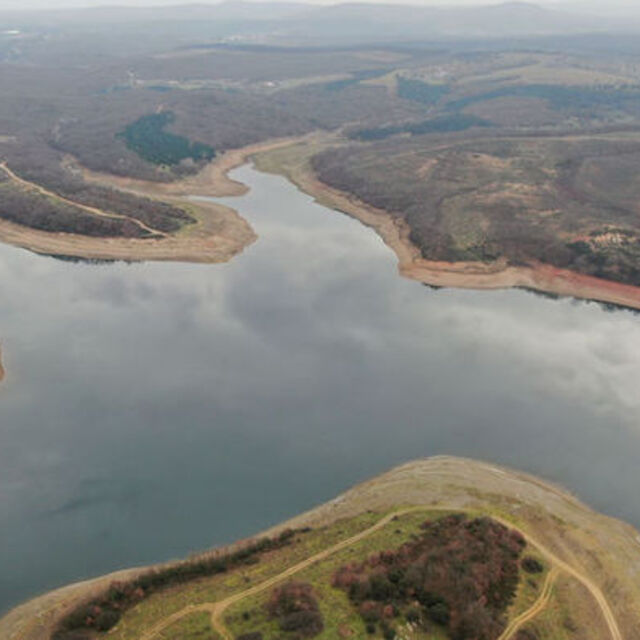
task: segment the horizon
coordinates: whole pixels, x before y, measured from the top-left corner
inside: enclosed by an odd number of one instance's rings
[[[579,9],[598,10],[601,5],[591,0],[457,0],[450,2],[443,0],[335,0],[216,0],[211,1],[185,0],[118,0],[114,1],[102,0],[68,0],[53,7],[48,0],[0,0],[0,11],[49,11],[83,9],[110,8],[115,9],[192,6],[214,6],[226,4],[254,3],[258,4],[273,3],[283,3],[306,4],[312,6],[327,6],[345,4],[372,4],[442,8],[496,6],[517,4],[538,6],[550,9]],[[604,13],[637,9],[637,4],[631,0],[617,0],[609,5]]]

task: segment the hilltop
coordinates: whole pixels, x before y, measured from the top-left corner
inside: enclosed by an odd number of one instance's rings
[[[530,640],[537,638],[634,639],[640,626],[640,536],[631,526],[598,514],[561,489],[525,474],[467,459],[437,457],[405,464],[350,490],[331,501],[249,540],[178,563],[128,571],[58,590],[18,607],[0,621],[0,636],[14,640],[47,640],[51,638],[106,638],[119,640],[194,639],[347,638],[483,638]],[[476,636],[481,625],[486,635]]]

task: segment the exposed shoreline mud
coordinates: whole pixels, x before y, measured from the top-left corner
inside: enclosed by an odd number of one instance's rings
[[[302,190],[324,205],[336,209],[356,219],[375,230],[385,243],[397,256],[399,273],[404,276],[432,286],[478,289],[526,288],[549,294],[592,300],[640,310],[640,287],[629,285],[591,276],[541,263],[536,263],[529,266],[512,266],[501,260],[491,263],[430,261],[423,258],[418,248],[410,241],[410,228],[404,221],[383,210],[364,203],[351,195],[333,188],[320,181],[310,168],[307,161],[296,165],[295,169],[282,171]]]
[[[243,164],[250,155],[292,143],[290,139],[271,141],[225,152],[196,175],[170,183],[156,183],[91,172],[75,165],[73,158],[67,158],[64,163],[67,168],[81,173],[86,181],[133,193],[137,195],[169,202],[188,209],[197,221],[174,234],[152,238],[94,237],[71,233],[54,233],[39,230],[0,219],[0,241],[43,254],[68,256],[83,259],[139,261],[171,261],[213,263],[226,262],[256,240],[257,236],[249,224],[232,209],[219,204],[192,200],[188,196],[238,196],[247,192],[247,187],[228,178],[228,171]]]
[[[143,196],[167,201],[190,208],[198,222],[164,238],[143,239],[91,237],[67,233],[51,233],[0,220],[0,241],[39,253],[91,259],[139,261],[173,261],[215,263],[227,262],[258,238],[247,222],[233,209],[214,203],[190,200],[188,196],[206,196],[217,197],[240,196],[248,192],[247,186],[228,177],[228,173],[259,153],[267,157],[270,152],[307,141],[326,143],[332,136],[311,134],[307,136],[271,140],[226,152],[205,167],[196,175],[172,182],[158,183],[94,172],[74,165],[73,159],[67,159],[64,164],[83,174],[84,180]],[[568,296],[640,310],[640,288],[540,263],[523,266],[512,266],[501,260],[491,263],[430,261],[423,258],[419,250],[410,240],[410,229],[404,221],[361,201],[349,194],[330,187],[318,179],[303,156],[304,162],[297,164],[294,170],[280,170],[297,186],[323,204],[353,217],[374,229],[397,256],[399,274],[432,286],[477,289],[525,288],[560,296]]]

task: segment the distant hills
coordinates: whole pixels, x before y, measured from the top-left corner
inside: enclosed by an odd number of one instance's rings
[[[352,41],[368,39],[384,41],[473,37],[503,37],[572,34],[599,31],[603,29],[602,20],[544,8],[531,3],[515,3],[478,7],[428,7],[349,3],[309,10],[302,16],[290,16],[286,28],[290,34],[302,37],[320,37],[331,32],[334,37]]]
[[[567,35],[629,31],[629,22],[619,18],[604,19],[562,4],[562,8],[549,8],[525,1],[475,7],[455,6],[430,6],[347,3],[322,6],[291,2],[246,2],[241,0],[212,4],[129,8],[112,6],[87,9],[49,10],[39,12],[17,11],[0,12],[0,21],[12,27],[30,25],[54,27],[61,24],[92,25],[148,23],[153,24],[169,22],[187,27],[197,23],[200,29],[209,23],[216,38],[265,43],[289,43],[323,44],[461,39],[466,38],[500,38]]]

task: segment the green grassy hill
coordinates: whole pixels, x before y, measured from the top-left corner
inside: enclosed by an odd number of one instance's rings
[[[623,523],[598,515],[569,495],[530,476],[470,460],[440,457],[407,464],[353,489],[334,500],[256,538],[179,563],[133,571],[56,591],[14,610],[0,622],[0,635],[15,640],[154,640],[261,640],[358,638],[519,640],[633,638],[640,621],[640,586],[634,577],[640,569],[638,533]]]

